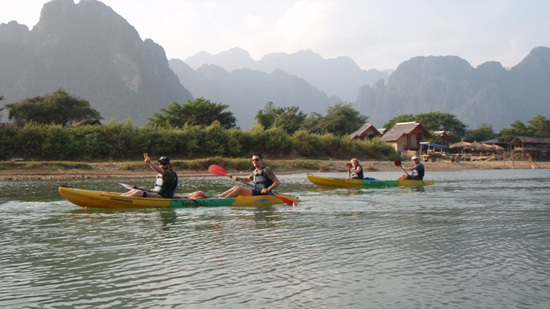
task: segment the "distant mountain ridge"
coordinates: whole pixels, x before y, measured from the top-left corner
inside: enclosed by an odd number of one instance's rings
[[[380,82],[372,86],[363,86],[355,103],[360,112],[370,116],[370,120],[377,126],[382,126],[385,121],[402,114],[414,114],[438,111],[454,114],[462,121],[473,129],[484,123],[490,124],[497,130],[509,126],[515,119],[524,122],[539,114],[550,117],[550,49],[545,47],[537,47],[520,63],[509,70],[504,69],[499,62],[488,62],[474,68],[466,61],[456,56],[430,57],[415,57],[401,64],[391,75],[387,85]]]
[[[311,51],[301,51],[293,54],[271,53],[256,62],[244,49],[236,48],[213,55],[201,52],[185,60],[175,59],[168,61],[163,48],[149,39],[142,40],[135,29],[109,7],[96,0],[83,0],[76,4],[71,0],[54,0],[44,5],[39,22],[30,32],[27,26],[12,22],[0,25],[0,95],[5,97],[0,105],[52,92],[61,87],[72,94],[85,99],[108,120],[112,118],[123,120],[130,117],[140,126],[155,112],[173,102],[184,103],[197,97],[228,105],[241,127],[247,128],[255,123],[254,115],[270,101],[277,107],[298,106],[302,111],[324,113],[327,107],[337,102],[349,102],[379,128],[393,117],[404,114],[414,114],[437,111],[455,114],[470,128],[476,128],[482,123],[488,123],[498,130],[517,120],[525,122],[538,114],[550,118],[550,48],[536,47],[516,66],[505,70],[499,62],[490,61],[474,68],[466,61],[456,56],[443,56],[415,57],[403,63],[392,73],[361,69],[348,57],[325,59]]]
[[[309,50],[301,51],[292,54],[282,53],[273,53],[265,55],[257,63],[248,52],[237,47],[214,55],[204,52],[200,52],[184,60],[195,70],[205,64],[220,66],[229,72],[245,68],[270,73],[276,70],[281,70],[303,79],[313,86],[331,96],[336,96],[347,102],[352,102],[356,100],[359,88],[364,85],[371,85],[381,79],[387,81],[388,73],[372,69],[367,71],[360,68],[350,57],[340,57],[333,59],[324,59],[319,55]]]
[[[183,102],[193,97],[169,67],[165,53],[161,46],[149,39],[142,41],[135,29],[109,7],[98,1],[88,0],[74,4],[73,0],[54,0],[44,5],[39,22],[30,32],[26,26],[11,22],[0,26],[0,93],[6,99],[1,103],[9,103],[52,92],[62,87],[73,95],[86,99],[107,120],[112,118],[124,120],[130,117],[138,124],[143,124],[152,113],[174,101]]]
[[[259,110],[263,109],[267,102],[273,102],[276,107],[299,106],[302,111],[307,113],[314,112],[324,112],[327,107],[341,101],[338,97],[329,97],[302,79],[281,70],[275,70],[271,73],[267,73],[249,69],[236,69],[230,72],[221,67],[214,65],[204,65],[195,71],[188,65],[180,59],[170,59],[169,64],[172,69],[179,77],[181,82],[197,97],[203,97],[215,102],[229,105],[229,110],[237,116],[239,127],[248,128],[257,122],[254,119]]]

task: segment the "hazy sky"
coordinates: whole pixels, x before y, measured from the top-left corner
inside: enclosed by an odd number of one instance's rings
[[[345,55],[351,58],[363,69],[394,69],[403,62],[415,56],[444,55],[455,55],[467,60],[474,68],[485,61],[499,61],[506,67],[517,65],[533,48],[540,46],[550,47],[550,0],[324,0],[102,0],[136,28],[142,39],[150,38],[165,48],[168,58],[186,59],[200,51],[206,51],[213,54],[235,47],[240,47],[248,51],[256,61],[268,53],[277,52],[293,53],[297,51],[309,49],[327,59]],[[38,21],[43,4],[50,0],[0,0],[0,24],[15,20],[31,29]]]

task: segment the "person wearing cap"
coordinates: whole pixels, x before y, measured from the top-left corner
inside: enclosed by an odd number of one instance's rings
[[[412,156],[412,161],[414,162],[414,166],[412,167],[407,168],[403,168],[404,171],[412,171],[412,175],[405,174],[405,175],[400,176],[397,180],[411,179],[412,180],[423,180],[423,178],[425,173],[425,169],[423,164],[422,164],[417,156]]]
[[[178,174],[171,168],[170,159],[165,156],[161,156],[158,161],[158,165],[152,162],[147,153],[143,153],[144,161],[154,170],[158,172],[154,188],[150,190],[144,190],[135,188],[121,195],[124,196],[145,197],[156,198],[173,198],[175,194],[178,184]]]

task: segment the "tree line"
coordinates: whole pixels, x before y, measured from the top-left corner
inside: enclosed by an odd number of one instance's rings
[[[130,120],[123,122],[112,121],[104,126],[72,127],[77,122],[90,119],[101,120],[101,116],[86,100],[73,97],[61,88],[53,93],[6,105],[10,116],[21,128],[17,130],[12,129],[0,130],[0,159],[18,156],[27,158],[69,160],[120,159],[132,157],[144,151],[153,152],[172,153],[189,158],[207,156],[246,156],[253,152],[269,153],[278,156],[330,157],[343,158],[354,156],[376,158],[396,156],[394,149],[377,139],[363,142],[354,142],[349,139],[349,134],[357,130],[368,120],[368,116],[362,115],[349,104],[338,103],[328,108],[325,115],[314,113],[307,115],[295,107],[276,107],[269,101],[256,115],[257,124],[249,130],[242,130],[236,126],[236,118],[227,110],[228,106],[201,98],[182,104],[175,102],[153,114],[141,129]],[[496,138],[502,141],[508,141],[518,136],[550,137],[550,120],[538,114],[525,125],[518,120],[496,134],[490,125],[484,123],[477,129],[469,130],[455,115],[439,112],[431,112],[414,115],[401,115],[393,118],[383,126],[388,130],[398,122],[416,121],[421,123],[430,131],[446,131],[454,142],[462,140],[471,141],[481,141]],[[435,135],[431,141],[440,142]]]

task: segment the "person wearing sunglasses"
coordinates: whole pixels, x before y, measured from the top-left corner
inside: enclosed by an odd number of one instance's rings
[[[235,186],[219,195],[215,198],[229,198],[239,196],[247,196],[264,195],[268,194],[278,186],[279,186],[280,182],[272,170],[269,166],[263,166],[263,163],[261,154],[254,154],[252,157],[252,163],[255,169],[248,177],[244,177],[231,176],[234,181],[248,182],[254,180],[254,189],[240,186]]]
[[[152,162],[147,153],[144,153],[144,162],[148,164],[152,169],[159,173],[156,178],[154,189],[148,190],[144,190],[135,188],[121,195],[123,196],[146,197],[153,198],[173,198],[175,194],[178,184],[178,174],[171,168],[170,159],[166,156],[161,156],[158,161],[158,165]]]

